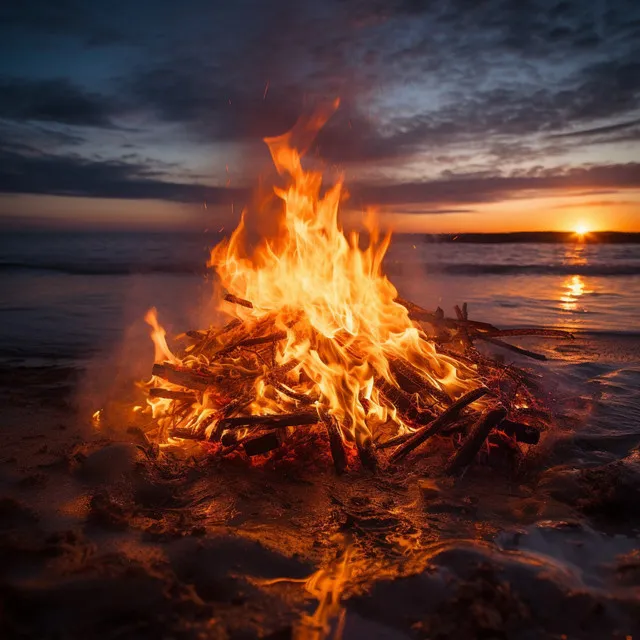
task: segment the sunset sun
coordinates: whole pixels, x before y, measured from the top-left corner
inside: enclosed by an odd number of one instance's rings
[[[575,228],[574,231],[578,236],[584,236],[589,233],[590,230],[588,226],[584,223],[578,223]]]

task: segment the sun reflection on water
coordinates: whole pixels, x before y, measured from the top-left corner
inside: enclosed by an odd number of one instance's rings
[[[585,284],[582,277],[579,275],[574,275],[566,280],[563,285],[563,291],[560,298],[561,302],[561,308],[565,311],[572,312],[578,310],[578,301],[585,292]]]
[[[573,313],[579,312],[584,313],[588,310],[584,306],[584,300],[581,300],[585,294],[592,293],[587,288],[587,283],[583,276],[577,274],[568,277],[563,281],[560,296],[560,307],[564,312]],[[588,264],[586,249],[584,244],[574,244],[566,249],[562,263],[576,267],[582,267]]]

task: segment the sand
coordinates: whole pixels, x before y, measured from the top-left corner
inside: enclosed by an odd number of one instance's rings
[[[8,369],[0,373],[2,451],[0,455],[0,638],[320,638],[306,618],[316,610],[319,600],[305,588],[305,579],[322,569],[331,571],[347,549],[349,577],[341,594],[345,638],[621,638],[640,633],[640,557],[636,538],[640,521],[640,428],[602,433],[583,428],[585,406],[600,401],[593,392],[593,371],[584,368],[608,362],[607,376],[623,371],[630,386],[640,358],[637,342],[583,338],[577,345],[542,345],[551,354],[573,363],[569,369],[551,362],[548,375],[568,386],[559,415],[567,418],[515,467],[500,457],[483,461],[454,482],[440,477],[438,452],[407,460],[406,467],[373,475],[356,467],[341,478],[332,473],[329,458],[316,454],[321,444],[275,463],[249,465],[241,456],[218,462],[197,446],[180,457],[160,461],[124,429],[96,428],[77,394],[82,377],[69,370]],[[571,385],[581,384],[585,393],[576,398]]]

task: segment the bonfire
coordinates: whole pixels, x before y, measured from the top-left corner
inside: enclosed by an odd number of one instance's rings
[[[372,471],[382,464],[397,463],[432,438],[447,436],[453,447],[446,471],[456,473],[470,463],[489,436],[506,447],[537,444],[540,434],[536,419],[540,413],[534,375],[481,353],[475,346],[478,340],[540,360],[545,357],[503,341],[506,336],[538,335],[566,337],[566,332],[546,328],[501,330],[490,324],[469,320],[466,304],[455,308],[455,317],[446,317],[440,308],[433,313],[399,297],[396,289],[381,270],[391,235],[381,235],[373,224],[368,230],[366,248],[358,233],[345,234],[338,219],[344,193],[342,180],[323,190],[321,171],[303,169],[302,158],[314,137],[338,104],[301,121],[283,136],[265,139],[277,170],[287,185],[273,188],[280,205],[277,234],[264,239],[249,253],[243,216],[235,231],[212,250],[209,266],[215,270],[222,292],[218,306],[231,318],[225,326],[189,331],[180,336],[179,349],[170,349],[154,309],[147,315],[156,349],[152,378],[146,385],[152,422],[146,435],[162,445],[198,439],[213,444],[217,456],[239,451],[250,457],[267,455],[281,447],[294,448],[311,435],[324,442],[338,473],[357,463]]]

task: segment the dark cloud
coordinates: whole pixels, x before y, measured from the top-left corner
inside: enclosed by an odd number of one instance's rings
[[[19,121],[37,121],[79,126],[104,127],[112,126],[111,118],[115,110],[111,101],[98,94],[86,91],[73,84],[69,79],[61,78],[46,80],[26,80],[11,78],[0,78],[0,118]]]
[[[428,182],[356,187],[352,190],[356,201],[388,205],[416,203],[475,203],[496,201],[509,198],[524,192],[529,193],[556,190],[563,191],[581,189],[640,189],[640,163],[626,163],[628,164],[573,168],[563,170],[536,170],[527,175],[492,176],[488,175],[472,176],[457,176],[453,178]]]
[[[640,125],[640,119],[616,124],[597,127],[564,133],[552,135],[551,138],[565,138],[584,137],[599,136],[605,134],[609,134],[636,128]]]
[[[230,203],[235,199],[246,197],[247,192],[240,189],[224,188],[177,182],[164,178],[158,170],[150,166],[128,162],[92,161],[73,156],[27,155],[8,150],[0,151],[0,193],[55,195],[102,198],[153,199],[181,202],[208,202],[213,204]]]

